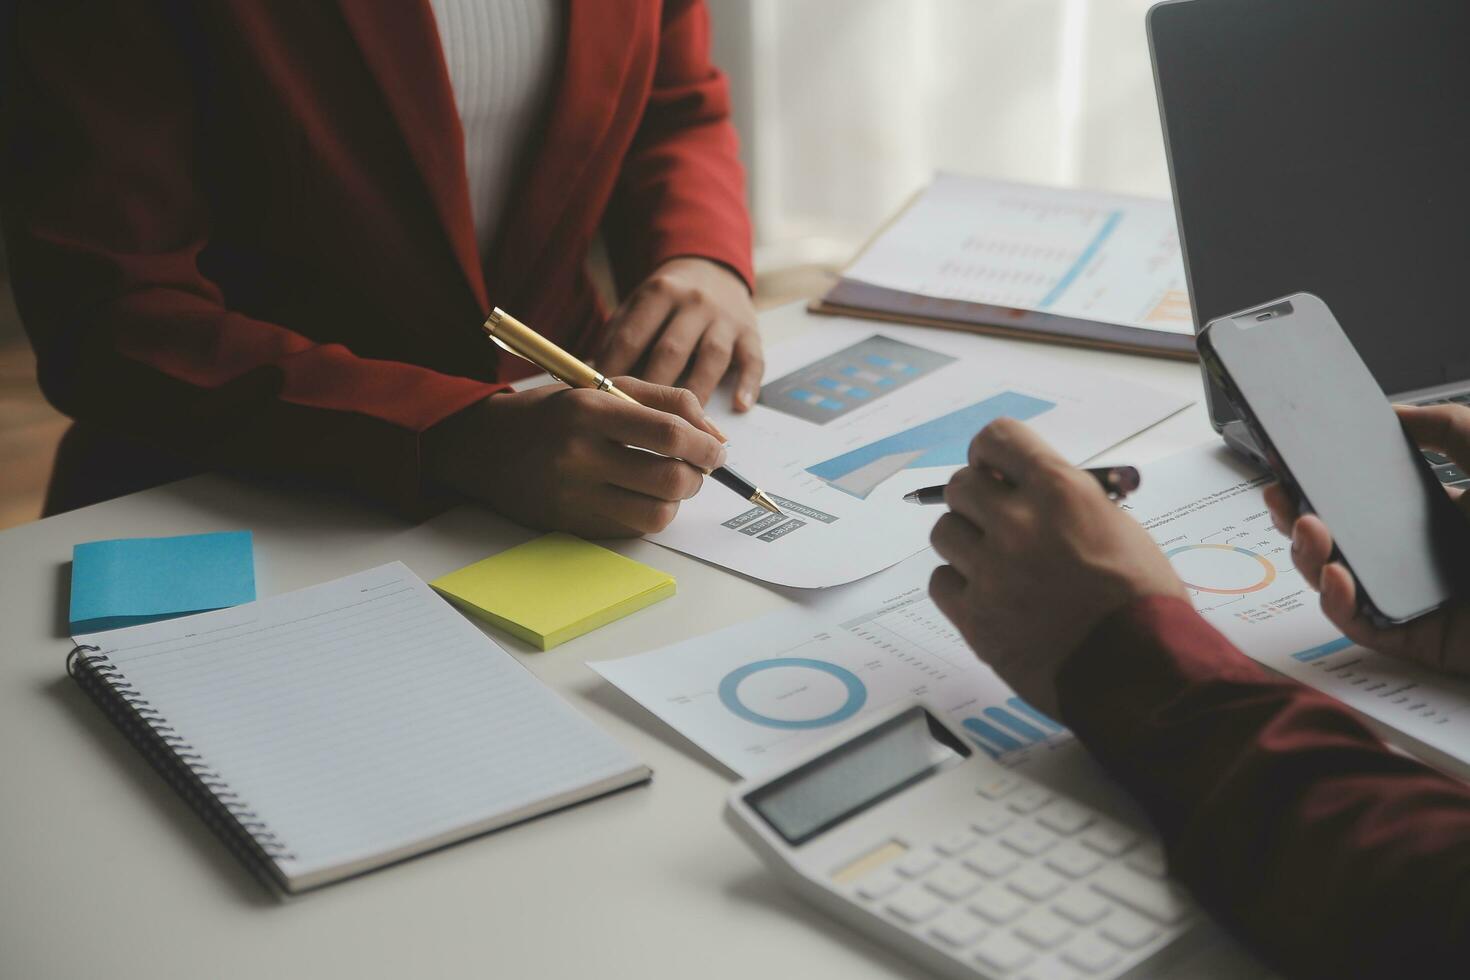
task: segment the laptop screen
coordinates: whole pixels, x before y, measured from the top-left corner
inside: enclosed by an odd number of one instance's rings
[[[1470,378],[1470,4],[1463,0],[1189,0],[1157,6],[1149,14],[1149,30],[1197,328],[1213,318],[1301,290],[1325,299],[1385,391],[1396,394]],[[1218,423],[1232,414],[1219,396],[1210,398]]]

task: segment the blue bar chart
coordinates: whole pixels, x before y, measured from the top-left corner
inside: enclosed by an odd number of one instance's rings
[[[876,334],[763,385],[759,401],[760,405],[821,425],[867,405],[955,361],[954,357]]]
[[[978,746],[996,759],[1005,754],[1047,742],[1065,734],[1063,726],[1018,697],[1012,697],[1002,706],[996,705],[983,708],[978,715],[962,718],[961,723]]]
[[[1305,663],[1311,662],[1348,648],[1354,643],[1346,637],[1339,637],[1338,639],[1300,651],[1292,655],[1295,660]]]

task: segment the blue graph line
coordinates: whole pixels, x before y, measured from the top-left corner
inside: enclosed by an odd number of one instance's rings
[[[971,717],[962,721],[963,726],[971,732],[1003,751],[1010,751],[1024,747],[1024,743],[1001,730],[979,719]]]
[[[999,759],[1002,753],[987,743],[972,731],[968,733],[970,741],[989,756],[994,759]]]
[[[1036,307],[1039,310],[1047,309],[1061,297],[1091,262],[1104,242],[1115,230],[1123,216],[1122,212],[1112,212],[1090,244],[1082,252],[1074,263]]]
[[[774,658],[745,665],[729,673],[721,681],[718,688],[718,696],[727,709],[744,720],[766,727],[789,730],[815,729],[838,723],[856,715],[866,702],[867,694],[866,687],[856,675],[842,667],[825,661],[806,658]],[[818,718],[792,720],[775,718],[755,712],[740,700],[738,690],[740,684],[751,675],[765,670],[790,667],[810,669],[828,674],[838,679],[844,685],[847,695],[845,703],[829,714]]]
[[[923,455],[908,464],[908,469],[966,463],[969,443],[976,433],[997,418],[1008,417],[1024,421],[1054,408],[1055,403],[1015,392],[1006,391],[979,402],[809,467],[807,471],[821,479],[831,482],[880,459],[898,454],[922,451]]]
[[[1292,655],[1294,659],[1303,662],[1309,662],[1342,650],[1352,645],[1352,641],[1345,637],[1340,638],[1306,650],[1301,651]]]
[[[982,712],[988,717],[1002,725],[1031,742],[1041,741],[1046,738],[1046,733],[1040,729],[1000,707],[988,707]]]
[[[1028,716],[1042,725],[1055,731],[1061,731],[1063,726],[1017,696],[1008,700],[1008,705],[1017,711]]]

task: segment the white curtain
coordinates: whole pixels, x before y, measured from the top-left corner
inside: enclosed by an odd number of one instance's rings
[[[766,269],[801,262],[840,263],[938,169],[998,178],[1167,196],[1168,185],[1144,27],[1144,13],[1153,0],[707,0],[715,21],[715,58],[731,77],[755,217],[758,265]]]

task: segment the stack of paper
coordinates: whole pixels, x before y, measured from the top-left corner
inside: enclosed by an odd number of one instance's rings
[[[822,312],[846,313],[1183,358],[1194,357],[1191,312],[1173,208],[1162,200],[1018,184],[941,174],[868,246],[816,309]]]

